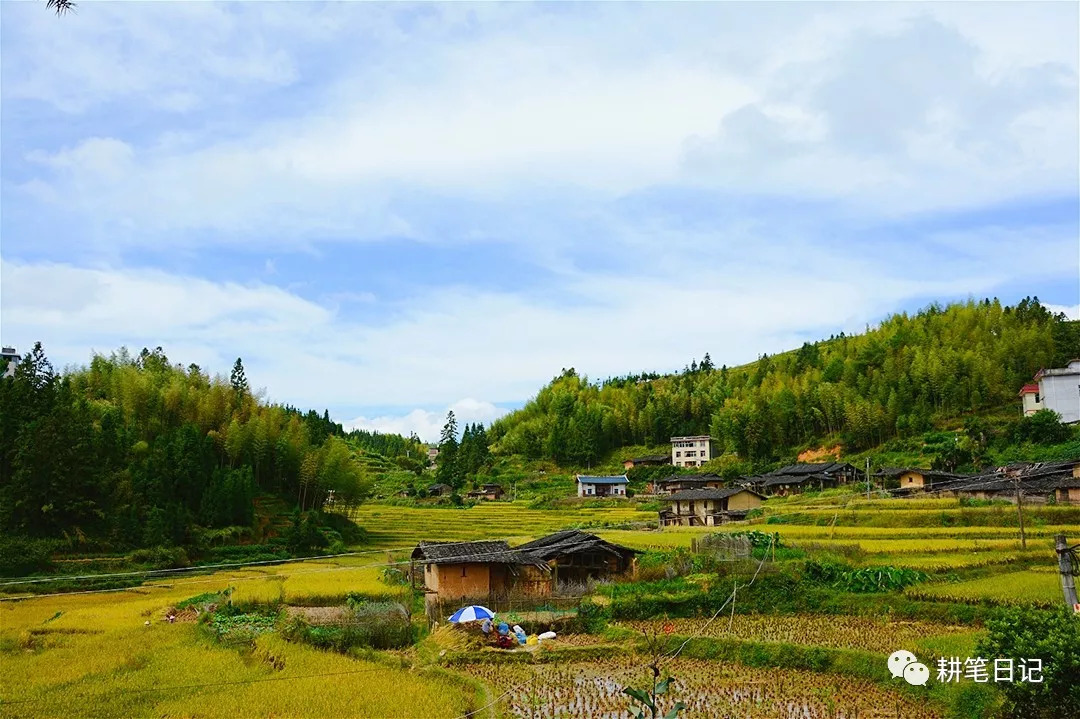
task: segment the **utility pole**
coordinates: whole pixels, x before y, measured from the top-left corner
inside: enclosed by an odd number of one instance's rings
[[[1023,518],[1022,507],[1022,493],[1020,487],[1019,477],[1014,477],[1014,481],[1016,490],[1016,498],[1020,536],[1022,545],[1022,549],[1026,550],[1026,537]]]
[[[870,460],[868,456],[866,459],[866,470],[865,475],[867,483],[867,499],[869,500],[871,497],[870,470]]]
[[[1064,534],[1057,534],[1055,538],[1055,546],[1058,557],[1059,572],[1064,596],[1066,604],[1076,612],[1080,612],[1080,600],[1078,600],[1073,570],[1074,554],[1079,546],[1070,548]]]

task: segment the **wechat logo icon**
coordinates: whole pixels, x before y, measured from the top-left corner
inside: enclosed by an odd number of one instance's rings
[[[904,678],[910,685],[921,686],[926,684],[930,675],[929,668],[924,664],[920,663],[913,653],[905,650],[899,650],[890,655],[887,662],[890,673],[895,678]]]

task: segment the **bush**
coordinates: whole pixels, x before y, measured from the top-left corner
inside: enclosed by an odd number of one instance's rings
[[[128,555],[127,560],[135,564],[148,564],[156,568],[185,568],[191,566],[190,560],[185,550],[181,547],[155,547],[151,548],[139,549]]]
[[[1065,607],[1055,612],[1041,612],[1022,609],[1004,610],[987,622],[988,636],[978,644],[978,654],[991,662],[996,658],[1026,659],[1039,658],[1043,663],[1043,683],[1024,682],[1006,683],[1000,685],[1006,697],[1007,716],[1026,719],[1045,719],[1080,716],[1080,682],[1075,681],[1080,675],[1080,620]]]
[[[1068,441],[1072,434],[1071,429],[1060,421],[1060,416],[1054,411],[1047,409],[1043,409],[1025,417],[1016,423],[1013,432],[1013,440],[1018,443],[1029,443],[1047,445],[1062,443]]]
[[[10,577],[47,571],[52,567],[51,555],[56,549],[58,545],[54,540],[34,539],[19,537],[0,537],[0,576]]]
[[[610,614],[607,608],[599,604],[589,601],[584,601],[577,607],[576,622],[575,630],[588,633],[599,633],[606,627]]]

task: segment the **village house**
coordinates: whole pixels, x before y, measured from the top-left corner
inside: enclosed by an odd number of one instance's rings
[[[744,519],[750,510],[761,506],[764,497],[757,492],[741,487],[690,489],[677,492],[663,499],[668,504],[659,514],[660,526],[713,526],[732,521]]]
[[[1021,400],[1021,410],[1022,416],[1029,416],[1044,408],[1043,407],[1040,394],[1039,385],[1034,383],[1030,383],[1024,385],[1018,394]]]
[[[1024,502],[1042,503],[1051,501],[1066,504],[1080,503],[1080,459],[1033,463],[1019,463],[995,469],[985,473],[943,482],[933,487],[933,492],[939,496],[987,500],[1001,500],[1015,502],[1017,491],[1021,493]]]
[[[715,456],[714,445],[715,440],[707,435],[671,437],[671,465],[678,467],[694,467],[703,465]]]
[[[609,542],[594,535],[576,530],[566,530],[512,548],[504,541],[442,542],[421,541],[411,554],[413,587],[421,582],[428,608],[443,603],[485,602],[508,597],[547,597],[558,587],[606,578],[633,571],[638,551]]]
[[[464,601],[514,593],[531,596],[541,596],[550,593],[550,568],[546,563],[527,554],[511,549],[505,541],[441,542],[421,541],[412,552],[412,575],[414,584],[422,577],[423,588],[427,600]],[[416,571],[418,566],[423,567],[422,572]]]
[[[626,475],[614,476],[598,476],[576,475],[577,493],[578,497],[625,497],[629,480]]]
[[[17,366],[21,360],[21,356],[19,355],[14,347],[5,347],[0,348],[0,361],[6,361],[7,363],[3,376],[9,378],[14,377]]]
[[[755,484],[765,495],[785,496],[803,493],[809,491],[821,491],[827,489],[837,488],[841,483],[838,477],[823,474],[811,473],[809,474],[764,476]]]
[[[623,462],[624,468],[628,470],[641,466],[661,466],[670,464],[671,458],[667,455],[647,455],[628,459]]]
[[[882,480],[888,480],[897,482],[897,487],[891,490],[892,494],[901,495],[916,491],[926,491],[943,482],[949,482],[964,478],[964,475],[942,471],[917,468],[883,468],[874,475]]]
[[[431,447],[427,449],[427,457],[429,466],[433,466],[439,453],[439,447]]]
[[[835,462],[801,463],[786,466],[765,474],[747,478],[743,483],[763,493],[781,496],[809,491],[833,488],[851,482],[864,480],[863,473],[851,464]]]
[[[640,551],[615,544],[588,533],[577,530],[566,530],[517,546],[516,550],[546,562],[552,568],[552,581],[555,588],[569,584],[582,584],[591,580],[607,578],[634,570],[636,556]]]
[[[1041,409],[1049,409],[1060,415],[1062,423],[1073,423],[1080,422],[1080,358],[1069,361],[1065,368],[1042,369],[1034,375],[1033,383],[1024,386],[1020,391],[1022,415],[1029,415]]]
[[[428,496],[435,497],[448,496],[453,493],[453,488],[446,484],[441,483],[437,483],[428,487]]]
[[[724,480],[719,475],[708,473],[708,474],[673,476],[653,482],[653,493],[661,495],[668,495],[687,489],[720,488],[725,486]]]
[[[482,484],[480,487],[467,493],[467,497],[471,499],[481,500],[496,501],[502,498],[504,491],[500,484]]]

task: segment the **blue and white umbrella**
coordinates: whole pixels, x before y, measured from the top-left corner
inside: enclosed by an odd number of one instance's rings
[[[448,621],[454,623],[462,623],[494,618],[494,613],[490,610],[482,606],[476,605],[472,605],[461,608],[451,616]]]

